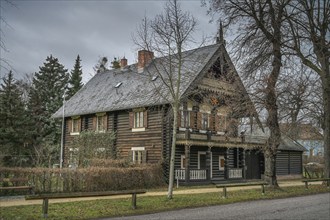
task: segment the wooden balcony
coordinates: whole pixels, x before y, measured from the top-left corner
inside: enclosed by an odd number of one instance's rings
[[[235,94],[237,92],[235,89],[234,85],[233,85],[228,82],[207,78],[204,77],[202,80],[201,84],[198,87],[202,89],[210,90],[215,92],[224,94],[231,95]]]
[[[250,148],[261,147],[266,143],[267,137],[261,136],[248,136],[250,135],[239,137],[229,137],[224,135],[216,134],[210,132],[204,133],[192,132],[189,130],[184,131],[179,131],[177,134],[177,139],[176,141],[177,145],[189,145],[201,146],[224,147],[235,147]]]

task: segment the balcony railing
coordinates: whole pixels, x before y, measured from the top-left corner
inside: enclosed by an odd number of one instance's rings
[[[206,180],[207,178],[207,170],[203,169],[191,169],[189,175],[190,173],[190,180]],[[175,170],[175,179],[181,180],[185,180],[185,169],[179,169]]]
[[[243,178],[243,169],[241,168],[229,168],[228,171],[228,175],[229,179],[239,178]]]

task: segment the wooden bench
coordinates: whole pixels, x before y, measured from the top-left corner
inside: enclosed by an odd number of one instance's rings
[[[265,193],[265,185],[268,185],[268,183],[264,182],[245,182],[243,183],[232,183],[220,184],[216,184],[216,188],[223,188],[223,198],[227,198],[227,188],[232,187],[238,187],[255,186],[261,186],[262,191],[262,195],[266,194]]]
[[[323,182],[327,182],[327,187],[329,187],[330,185],[330,178],[320,178],[316,179],[306,179],[301,181],[305,183],[305,187],[307,191],[308,189],[308,183],[311,182],[317,182],[321,181]]]
[[[41,199],[43,200],[42,211],[44,218],[48,218],[48,203],[49,199],[71,198],[86,197],[95,197],[104,196],[125,195],[132,195],[132,208],[136,210],[136,202],[137,194],[142,194],[146,193],[146,190],[126,190],[122,191],[111,191],[91,192],[83,192],[63,193],[55,193],[31,195],[24,196],[26,200],[36,200]]]
[[[25,185],[28,183],[28,178],[0,178],[0,182],[9,184],[7,185],[9,186],[5,186],[4,187],[2,183],[0,187],[0,190],[15,190],[13,191],[20,190],[27,190],[31,193],[29,194],[34,194],[34,187],[29,185]],[[26,183],[23,185],[18,183]]]

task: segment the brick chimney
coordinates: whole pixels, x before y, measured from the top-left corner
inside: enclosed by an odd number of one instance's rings
[[[150,51],[146,50],[141,50],[139,51],[138,52],[138,70],[143,70],[143,69],[154,57],[154,53]]]
[[[126,66],[127,66],[127,60],[124,56],[120,61],[120,67],[123,68]]]

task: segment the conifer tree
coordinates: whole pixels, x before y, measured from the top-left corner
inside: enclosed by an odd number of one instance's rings
[[[10,71],[1,84],[0,91],[0,150],[1,154],[0,159],[1,160],[0,164],[7,166],[24,166],[28,164],[29,158],[29,149],[25,145],[27,138],[28,131],[26,132],[28,118],[26,112],[25,104],[22,97],[22,93],[19,87],[18,83],[13,77],[12,71]]]
[[[71,71],[68,88],[69,87],[67,95],[67,99],[71,98],[75,93],[81,89],[83,85],[82,80],[82,73],[81,60],[79,54],[76,59],[74,67]]]
[[[40,71],[35,74],[29,96],[29,107],[31,116],[33,119],[35,126],[34,130],[35,134],[34,142],[35,154],[38,155],[37,162],[38,165],[48,165],[50,166],[53,161],[58,159],[60,150],[61,128],[61,121],[50,117],[63,105],[63,95],[68,83],[69,78],[67,70],[63,65],[59,63],[58,59],[50,55],[46,60],[43,66],[39,67]]]
[[[118,60],[115,56],[114,59],[111,63],[112,64],[111,68],[115,69],[119,69],[121,66],[120,67],[120,62],[118,61],[119,59]]]

